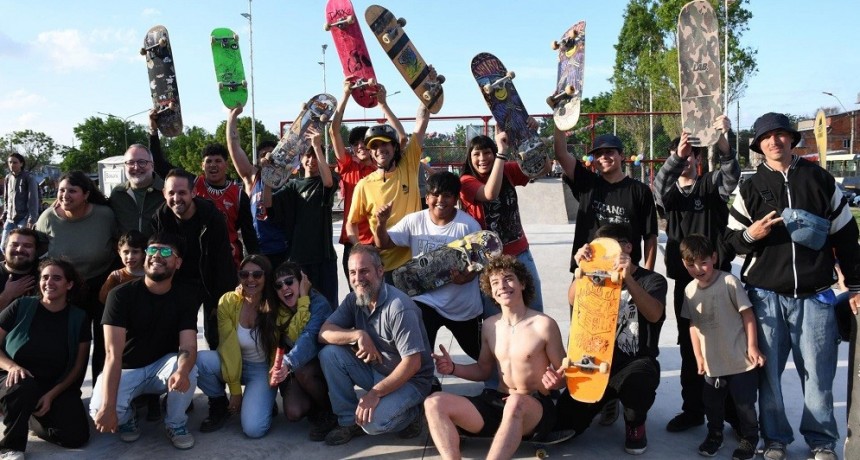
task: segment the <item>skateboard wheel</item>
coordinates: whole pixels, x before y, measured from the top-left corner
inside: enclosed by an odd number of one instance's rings
[[[559,48],[559,44],[558,41],[553,40],[551,44],[551,48],[552,50],[556,50]]]
[[[327,114],[321,114],[319,118],[320,122],[324,123],[327,122],[329,118]]]
[[[214,36],[210,36],[210,44],[213,45],[216,43],[216,38]]]
[[[346,17],[346,23],[351,25],[352,24],[355,22],[355,17],[352,15],[350,15]]]
[[[171,101],[167,106],[167,108],[173,111],[176,111],[177,105],[175,101]]]
[[[303,102],[301,106],[301,110],[299,111],[305,111],[308,107],[307,103],[305,102]]]
[[[248,84],[247,86],[247,82],[246,80],[242,80],[241,85],[243,88],[247,88]]]
[[[571,85],[567,85],[565,89],[565,94],[569,96],[574,96],[575,92],[576,92],[574,87]]]
[[[430,101],[431,99],[431,95],[429,91],[426,91],[422,93],[422,98],[427,101]]]
[[[438,75],[436,79],[439,84],[443,84],[446,80],[447,79],[443,76],[445,75]]]
[[[613,283],[618,283],[620,280],[620,273],[616,272],[611,272],[610,275],[610,279],[612,282]]]
[[[397,19],[397,23],[401,28],[406,26],[407,22],[406,19],[401,17]]]
[[[555,108],[555,99],[554,95],[546,98],[546,102],[552,110],[553,109]]]
[[[233,36],[234,41],[238,42],[239,41],[239,37],[238,34],[234,33]]]
[[[514,79],[516,75],[514,71],[508,71],[506,74],[507,77],[512,80]]]
[[[377,85],[376,84],[375,78],[371,78],[366,81],[366,84],[369,86]]]
[[[482,88],[485,94],[490,94],[492,90],[492,85],[490,84],[484,84]]]
[[[141,48],[139,52],[140,52],[141,55],[146,55],[147,50],[145,49],[147,48]]]
[[[331,27],[331,24],[329,23],[325,23],[324,26],[324,30],[326,31],[330,31]]]
[[[568,357],[564,357],[561,364],[561,368],[565,369],[570,367],[570,360]]]
[[[158,41],[158,45],[161,47],[163,47],[167,46],[167,39],[163,37],[161,37]]]
[[[575,279],[579,279],[583,277],[583,273],[581,269],[580,268],[576,268],[574,274]]]
[[[548,457],[547,451],[546,450],[541,448],[542,449],[537,449],[535,453],[536,458],[541,459]]]
[[[390,37],[388,33],[386,33],[381,36],[382,41],[386,44],[390,44]]]
[[[218,86],[219,90],[223,90],[225,86],[226,85],[222,82],[218,82]]]
[[[599,366],[598,367],[598,371],[602,374],[607,374],[609,371],[609,364],[605,362],[601,362]]]

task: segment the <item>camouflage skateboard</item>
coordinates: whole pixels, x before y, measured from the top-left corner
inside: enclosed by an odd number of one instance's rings
[[[623,273],[613,268],[622,249],[616,240],[605,238],[596,238],[590,244],[593,256],[591,261],[581,261],[575,272],[575,299],[572,308],[567,356],[562,365],[565,371],[569,393],[573,399],[588,403],[594,403],[600,401],[608,384],[615,342],[622,286]]]
[[[156,123],[161,134],[166,137],[174,137],[182,134],[183,126],[173,56],[167,29],[160,25],[156,25],[147,32],[140,53],[145,56],[150,84],[150,90],[153,106],[157,113]]]
[[[432,114],[438,113],[443,105],[444,99],[442,84],[445,80],[443,76],[436,73],[432,66],[428,66],[402,28],[406,25],[405,19],[395,17],[389,10],[377,5],[371,5],[366,9],[365,16],[367,22],[383,49],[416,95]]]
[[[324,133],[324,125],[331,117],[337,104],[336,98],[328,94],[318,94],[303,104],[301,112],[282,137],[274,149],[268,156],[271,166],[263,169],[262,178],[265,184],[276,189],[281,187],[293,172],[299,168],[301,157],[307,152],[311,145],[309,140],[304,137],[308,129],[311,126]]]
[[[446,245],[432,250],[414,258],[402,266],[394,270],[393,275],[394,285],[409,296],[419,295],[440,287],[451,282],[451,272],[455,270],[462,273],[481,271],[490,258],[500,255],[502,251],[503,245],[497,234],[491,231],[482,230],[465,236]]]
[[[723,113],[722,102],[722,92],[720,72],[720,53],[717,18],[709,2],[705,0],[696,0],[685,5],[680,12],[678,20],[678,53],[682,130],[690,134],[690,143],[694,146],[711,146],[717,142],[720,133],[713,125],[715,119]]]
[[[247,82],[245,78],[244,69],[238,42],[239,36],[228,28],[215,28],[211,34],[211,44],[217,82],[220,96],[225,106],[230,109],[247,104],[248,95]]]
[[[556,90],[554,94],[547,98],[547,103],[553,110],[553,118],[557,128],[566,131],[572,129],[576,124],[579,117],[582,91],[584,68],[585,38],[585,21],[580,21],[566,31],[560,40],[552,42],[552,48],[558,51],[558,73]]]
[[[498,58],[488,53],[480,53],[474,57],[471,63],[472,73],[497,124],[498,128],[506,132],[509,145],[515,153],[515,158],[524,174],[532,178],[537,177],[544,169],[549,160],[547,155],[548,149],[545,140],[539,137],[536,131],[528,127],[527,123],[529,116],[513,84],[514,72],[509,72]]]
[[[326,7],[326,22],[324,26],[325,30],[331,31],[334,43],[342,64],[345,77],[349,78],[352,83],[352,97],[361,107],[370,108],[377,106],[376,92],[375,73],[361,29],[357,20],[352,3],[348,0],[328,0]]]
[[[559,444],[571,439],[576,435],[576,430],[561,430],[548,433],[541,441],[526,439],[522,440],[531,445],[535,450],[534,456],[539,459],[543,459],[549,457],[548,446]],[[493,437],[473,436],[460,430],[460,437],[461,441],[472,439],[486,439],[491,440],[495,438]]]

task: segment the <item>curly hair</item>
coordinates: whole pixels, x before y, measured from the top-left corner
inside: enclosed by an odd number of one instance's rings
[[[502,255],[491,259],[485,267],[480,278],[480,287],[482,292],[493,299],[490,282],[490,277],[495,274],[503,272],[507,272],[511,273],[522,283],[523,287],[522,296],[526,306],[530,306],[536,295],[535,285],[532,276],[523,263],[518,260],[514,257],[509,255]],[[498,304],[494,298],[494,303]]]

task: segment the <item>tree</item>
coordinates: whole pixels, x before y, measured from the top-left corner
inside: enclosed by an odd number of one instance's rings
[[[0,150],[8,154],[14,152],[22,154],[26,159],[26,169],[34,171],[38,171],[41,166],[51,163],[53,155],[59,154],[63,147],[55,142],[53,138],[42,132],[37,132],[28,129],[21,131],[16,131],[9,134],[0,139]]]
[[[237,129],[240,139],[240,144],[245,152],[248,154],[249,158],[253,158],[252,143],[251,117],[240,117],[237,121]],[[265,141],[278,141],[280,136],[268,131],[261,121],[257,120],[255,124],[257,140],[257,145]],[[214,138],[214,142],[219,143],[226,146],[226,120],[221,122],[215,131]]]
[[[202,174],[202,150],[208,144],[215,143],[215,137],[203,128],[195,126],[190,127],[185,127],[183,134],[172,138],[161,138],[162,145],[164,153],[168,161],[176,167],[180,167],[195,174]],[[228,164],[232,164],[228,158]]]
[[[60,152],[62,157],[61,168],[66,171],[75,170],[81,170],[87,172],[95,172],[97,162],[102,159],[123,154],[129,145],[136,143],[146,144],[148,137],[147,130],[141,125],[124,121],[114,117],[103,119],[99,117],[90,117],[73,129],[76,137],[81,143],[77,149],[67,149]]]

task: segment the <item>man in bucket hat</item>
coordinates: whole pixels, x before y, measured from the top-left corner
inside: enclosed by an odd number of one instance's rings
[[[804,384],[804,416],[799,427],[816,460],[837,459],[833,450],[839,436],[833,410],[832,385],[836,370],[838,336],[834,308],[835,296],[829,287],[837,281],[834,272],[835,258],[839,260],[850,295],[850,305],[855,314],[860,303],[860,249],[857,226],[833,177],[822,168],[791,153],[801,137],[784,114],[768,113],[755,120],[754,127],[755,136],[749,148],[764,155],[765,160],[750,179],[741,184],[730,213],[726,242],[740,254],[746,255],[741,273],[756,314],[760,349],[767,359],[760,378],[759,396],[761,432],[765,442],[765,458],[771,460],[786,458],[786,445],[793,441],[793,431],[786,416],[780,379],[790,350],[794,354],[798,373]],[[808,213],[828,221],[829,231],[824,246],[819,249],[810,248],[790,232],[780,216],[786,208]]]

